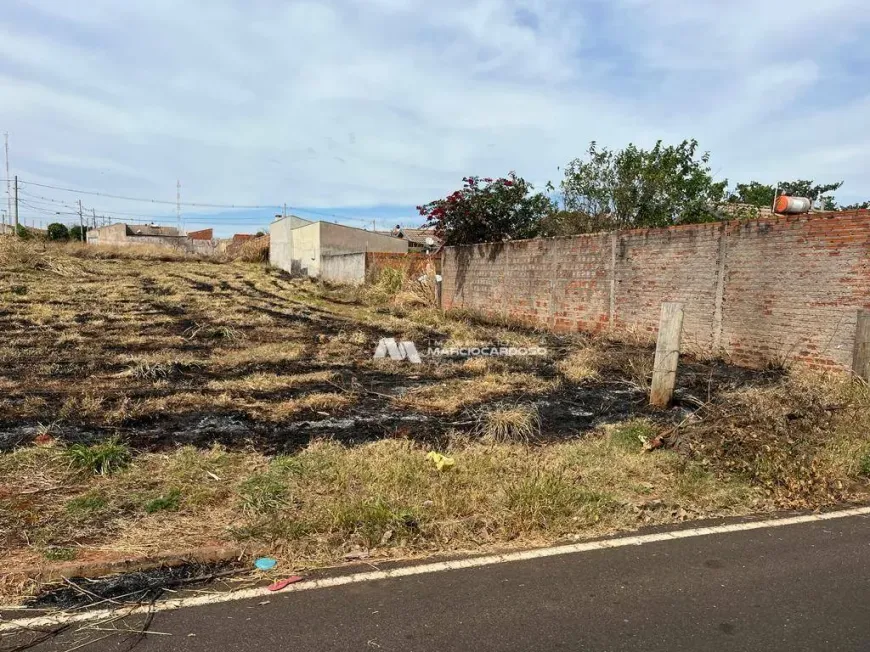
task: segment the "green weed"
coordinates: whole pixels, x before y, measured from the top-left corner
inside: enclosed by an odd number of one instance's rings
[[[398,538],[419,532],[419,521],[417,515],[410,509],[396,509],[387,501],[380,497],[351,500],[337,507],[332,512],[333,528],[337,530],[346,538],[352,536],[359,537],[367,547],[373,547],[383,542],[389,531],[393,537]]]
[[[65,455],[72,467],[90,472],[94,474],[107,476],[126,468],[132,461],[132,455],[128,446],[115,438],[89,446],[78,444],[72,446],[65,451]]]
[[[609,495],[578,486],[575,480],[554,472],[541,472],[507,487],[505,491],[506,506],[514,531],[523,532],[538,530],[556,530],[565,529],[571,522],[578,520],[585,524],[597,523],[613,506],[614,501]]]
[[[273,514],[279,510],[287,503],[288,495],[288,488],[276,474],[267,472],[254,475],[241,484],[238,491],[242,509],[246,514],[251,515]]]
[[[65,507],[66,511],[72,515],[85,515],[100,511],[106,507],[108,503],[102,496],[91,494],[87,494],[74,498],[67,502]]]
[[[168,493],[147,502],[145,506],[145,511],[150,514],[160,511],[177,511],[180,506],[182,495],[179,489],[173,488]]]
[[[50,561],[71,561],[75,559],[77,555],[76,549],[65,547],[51,547],[43,550],[43,556]]]
[[[618,447],[635,451],[640,452],[644,443],[648,440],[656,437],[656,429],[652,424],[645,420],[637,419],[620,424],[614,428],[610,435],[609,440],[611,444]]]

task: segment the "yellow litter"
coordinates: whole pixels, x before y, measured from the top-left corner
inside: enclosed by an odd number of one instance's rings
[[[431,460],[439,471],[451,468],[455,465],[455,461],[453,458],[445,456],[434,451],[432,451],[427,454],[427,459]]]

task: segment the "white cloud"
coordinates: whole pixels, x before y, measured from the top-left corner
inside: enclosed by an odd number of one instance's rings
[[[175,180],[181,177],[186,200],[319,206],[415,205],[447,192],[467,173],[500,174],[513,170],[539,183],[558,179],[557,167],[582,154],[591,139],[612,146],[696,137],[712,152],[714,169],[733,180],[791,178],[846,179],[843,197],[870,196],[866,124],[870,94],[854,83],[856,66],[866,79],[868,60],[857,39],[870,25],[857,2],[690,2],[683,0],[546,1],[498,0],[372,0],[321,2],[244,1],[92,0],[84,4],[55,0],[11,0],[0,34],[0,128],[11,132],[14,168],[22,177],[130,195],[173,197]]]

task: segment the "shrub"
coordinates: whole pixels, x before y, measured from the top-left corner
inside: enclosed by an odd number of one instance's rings
[[[76,225],[69,229],[69,239],[75,241],[84,241],[83,235],[83,231],[82,226]],[[85,225],[84,230],[85,238],[88,229]]]
[[[66,225],[59,223],[53,223],[48,225],[47,232],[48,239],[54,241],[67,241],[69,238],[69,230]]]
[[[737,389],[705,408],[703,418],[687,424],[680,433],[680,443],[704,463],[722,471],[739,474],[762,487],[784,507],[801,507],[837,502],[849,497],[849,486],[842,481],[850,474],[870,471],[870,460],[861,459],[870,426],[870,387],[853,383],[850,379],[803,372],[790,374],[770,387]]]
[[[532,185],[512,172],[505,178],[495,179],[472,176],[463,177],[463,187],[448,196],[417,207],[419,214],[427,219],[426,226],[434,226],[437,234],[448,245],[488,242],[498,242],[535,236],[542,218],[552,212],[554,205],[551,199],[544,193],[535,193]]]

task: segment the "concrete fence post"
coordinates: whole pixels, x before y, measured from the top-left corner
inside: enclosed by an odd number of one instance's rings
[[[853,360],[853,371],[859,377],[870,382],[870,310],[861,309],[858,310]]]
[[[669,406],[671,402],[675,385],[679,356],[684,310],[683,302],[662,303],[650,397],[650,402],[652,406],[664,408]]]

